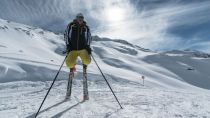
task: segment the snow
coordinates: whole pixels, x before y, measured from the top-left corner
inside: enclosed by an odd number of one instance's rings
[[[156,88],[152,88],[148,86],[144,87],[138,83],[120,82],[122,86],[119,86],[119,82],[112,83],[113,89],[115,89],[116,94],[124,108],[125,109],[120,109],[118,105],[114,99],[111,93],[106,86],[103,80],[98,76],[100,81],[96,82],[101,85],[99,87],[93,80],[89,81],[89,88],[90,100],[82,103],[82,85],[81,80],[77,79],[74,80],[73,89],[73,93],[71,101],[64,101],[66,85],[66,80],[57,81],[41,111],[39,117],[44,118],[48,117],[55,118],[61,117],[63,118],[67,117],[90,118],[102,118],[106,117],[115,118],[115,117],[124,118],[130,117],[135,118],[149,118],[153,117],[155,118],[159,117],[163,118],[168,117],[172,118],[183,117],[185,118],[190,117],[204,117],[209,118],[209,114],[210,98],[209,94],[203,93],[198,93],[190,91],[178,90],[167,90]],[[0,91],[3,98],[8,98],[2,100],[1,105],[0,112],[2,116],[7,117],[22,117],[33,118],[37,109],[47,90],[49,86],[50,82],[33,82],[23,81],[21,82],[5,83],[0,86],[5,88]],[[7,95],[2,91],[7,91],[8,93]],[[16,85],[14,89],[14,85]]]
[[[92,43],[93,55],[110,83],[124,109],[120,109],[118,105],[96,66],[93,61],[88,67],[88,80],[90,100],[82,103],[82,68],[81,60],[78,59],[77,71],[73,83],[73,94],[70,101],[64,101],[67,83],[69,69],[64,65],[38,117],[41,118],[59,118],[57,117],[66,118],[72,117],[75,118],[127,118],[177,118],[181,117],[186,118],[210,118],[210,93],[209,89],[210,79],[210,75],[208,71],[210,68],[210,58],[205,54],[200,52],[184,51],[175,51],[163,53],[153,52],[147,49],[142,48],[123,40],[113,40],[106,38],[100,38],[95,36]],[[65,49],[65,45],[62,35],[54,33],[37,28],[4,20],[0,20],[0,109],[0,118],[33,118],[36,112],[65,56],[61,53]],[[145,76],[145,84],[143,87],[141,76]]]

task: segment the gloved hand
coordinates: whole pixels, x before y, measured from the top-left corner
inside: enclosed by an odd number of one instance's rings
[[[66,49],[67,54],[71,51],[72,51],[71,47],[72,46],[68,45],[67,44]]]
[[[91,55],[92,50],[88,44],[86,47],[86,49],[89,55]]]

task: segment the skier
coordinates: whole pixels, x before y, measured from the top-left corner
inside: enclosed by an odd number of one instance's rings
[[[87,71],[87,65],[91,63],[91,47],[90,49],[91,35],[90,30],[85,21],[84,22],[84,17],[82,13],[78,13],[73,21],[69,23],[65,31],[64,38],[66,42],[66,48],[68,56],[67,55],[66,64],[70,69],[70,72],[69,77],[68,84],[67,88],[66,99],[69,99],[71,95],[72,81],[72,80],[74,76],[74,72],[77,58],[78,58],[78,55],[81,59],[83,64],[83,88],[84,100],[88,100],[89,98],[88,93],[87,78],[87,74],[86,69]]]

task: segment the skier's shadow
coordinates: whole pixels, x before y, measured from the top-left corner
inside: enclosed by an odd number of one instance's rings
[[[47,108],[39,112],[39,114],[40,114],[49,110],[64,103],[68,101],[64,100],[62,101]],[[76,106],[80,104],[82,102],[80,102],[74,105],[67,109],[69,109],[69,110]],[[36,113],[33,114],[25,118],[34,118],[36,114]],[[66,110],[65,109],[65,111],[66,111]],[[64,111],[63,110],[63,112],[64,112]],[[60,113],[59,112],[59,114],[60,114]],[[62,114],[61,113],[61,115],[62,115]]]
[[[85,101],[80,101],[82,102],[79,102],[75,104],[63,111],[58,113],[55,115],[50,118],[59,118],[60,117],[65,113],[75,107],[84,102]]]

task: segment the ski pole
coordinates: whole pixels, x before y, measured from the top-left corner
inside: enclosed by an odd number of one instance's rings
[[[59,69],[52,83],[45,96],[37,112],[36,113],[35,118],[37,117],[39,113],[41,108],[45,101],[50,91],[56,80],[58,75],[59,75],[61,69],[68,55],[67,54]]]
[[[114,92],[111,87],[108,81],[100,68],[95,59],[92,54],[91,56],[93,59],[98,68],[101,73],[103,77],[110,89],[115,98],[119,105],[122,110],[123,108],[120,103]]]

